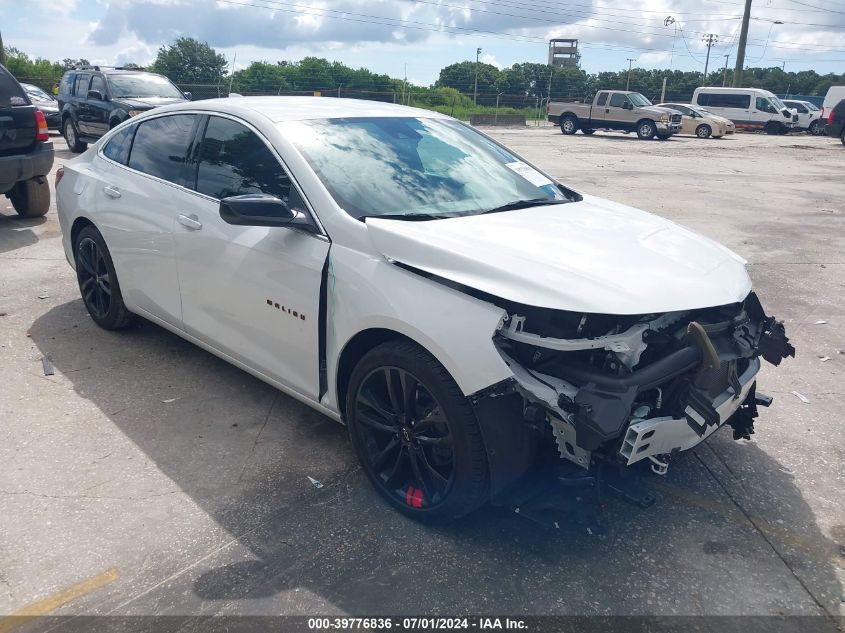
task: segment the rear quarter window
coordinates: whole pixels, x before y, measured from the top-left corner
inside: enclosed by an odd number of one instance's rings
[[[75,77],[75,73],[66,73],[63,77],[60,83],[59,90],[59,94],[70,94],[74,83]]]
[[[117,132],[108,140],[103,149],[103,155],[114,161],[124,165],[128,163],[132,142],[137,126],[130,125]]]
[[[30,102],[25,92],[18,82],[14,78],[4,67],[0,66],[0,107],[18,106],[29,105]]]
[[[746,109],[750,107],[751,97],[747,94],[721,93],[699,93],[697,100],[698,105],[721,108],[729,108]]]

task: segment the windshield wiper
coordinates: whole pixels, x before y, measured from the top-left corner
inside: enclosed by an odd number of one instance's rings
[[[564,200],[543,198],[536,198],[534,199],[516,200],[497,207],[481,211],[480,214],[486,214],[502,212],[538,206],[561,204],[569,202],[568,200]]]
[[[447,215],[442,215],[427,213],[395,213],[391,214],[380,214],[364,215],[358,216],[358,220],[364,220],[368,218],[383,219],[392,219],[416,221],[421,221],[441,219],[455,216]]]

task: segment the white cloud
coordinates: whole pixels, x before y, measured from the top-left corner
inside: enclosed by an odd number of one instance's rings
[[[479,58],[481,62],[495,66],[500,69],[504,67],[504,65],[498,61],[494,55],[484,53]]]

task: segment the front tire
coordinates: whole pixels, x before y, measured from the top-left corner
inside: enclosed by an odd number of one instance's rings
[[[26,218],[43,217],[49,210],[51,199],[49,185],[46,176],[39,176],[25,181],[18,182],[9,193],[9,197],[15,210],[19,216]]]
[[[701,124],[696,128],[695,133],[698,138],[707,139],[712,135],[712,129],[710,125],[705,124]]]
[[[87,143],[81,142],[79,139],[79,134],[78,130],[70,117],[66,117],[63,127],[63,135],[71,152],[76,153],[84,152],[87,148]]]
[[[822,132],[820,123],[818,119],[813,121],[808,129],[808,134],[815,136],[820,135]]]
[[[764,132],[768,135],[778,135],[782,133],[783,126],[779,123],[770,121],[764,127]]]
[[[88,313],[97,324],[105,329],[112,330],[123,328],[130,322],[132,316],[125,306],[111,256],[103,238],[94,226],[89,225],[83,228],[79,233],[74,244],[74,251],[77,277],[81,295]]]
[[[345,412],[353,447],[370,481],[390,505],[416,520],[447,523],[474,510],[489,499],[488,463],[477,420],[470,404],[446,369],[427,351],[410,341],[387,341],[368,352],[353,370],[347,391]]]
[[[576,118],[571,116],[567,116],[562,119],[560,124],[561,130],[564,135],[572,135],[576,133],[578,129],[578,122]]]
[[[649,140],[653,138],[656,134],[656,127],[653,121],[649,120],[645,120],[639,122],[637,126],[637,135],[640,140]]]

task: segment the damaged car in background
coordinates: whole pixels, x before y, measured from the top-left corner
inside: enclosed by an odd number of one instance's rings
[[[117,330],[138,316],[156,322],[348,426],[352,444],[370,481],[392,506],[419,520],[454,520],[487,502],[514,505],[531,474],[551,464],[559,479],[585,477],[609,466],[624,475],[647,467],[664,475],[672,459],[728,425],[737,439],[751,436],[758,407],[771,401],[755,387],[762,360],[776,365],[794,353],[781,322],[766,314],[752,288],[743,259],[722,246],[660,217],[581,193],[560,184],[481,132],[439,113],[386,104],[340,99],[247,97],[165,106],[118,126],[57,174],[57,202],[67,258],[76,271],[84,304],[99,326]]]

